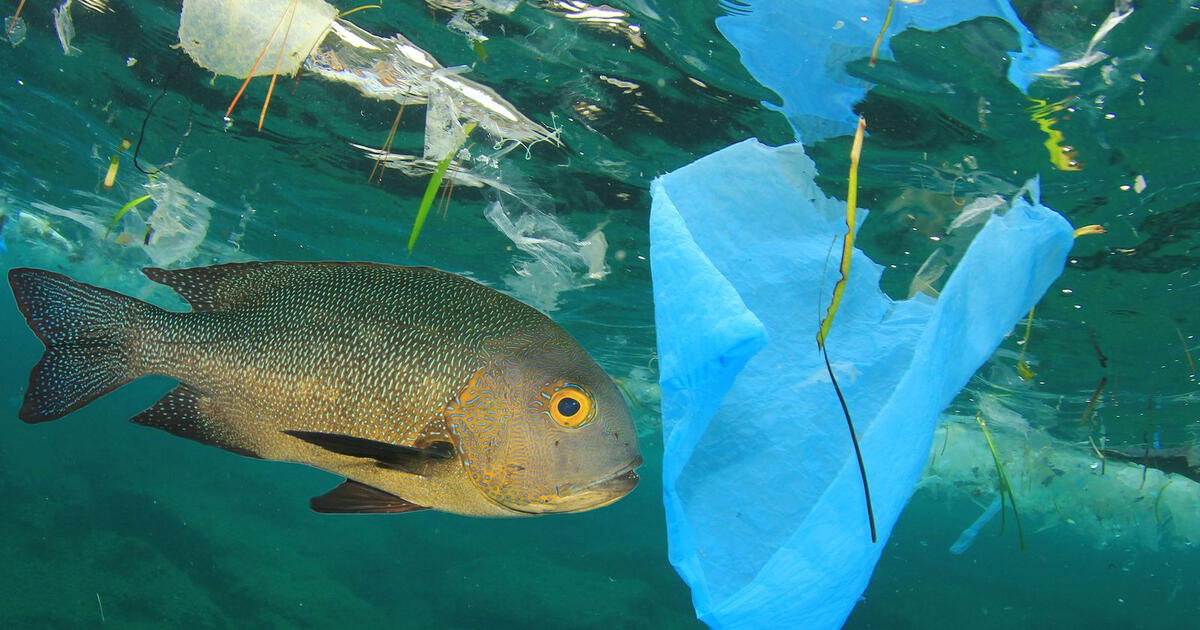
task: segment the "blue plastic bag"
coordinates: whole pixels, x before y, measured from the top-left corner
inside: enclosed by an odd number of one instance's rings
[[[880,541],[871,544],[859,475],[845,423],[814,338],[838,272],[836,261],[844,229],[845,204],[828,198],[814,185],[814,166],[799,144],[773,148],[748,139],[658,179],[652,185],[651,247],[664,428],[664,490],[671,561],[691,587],[698,617],[715,628],[839,628],[865,588],[887,538],[926,463],[937,416],[1061,272],[1074,237],[1068,221],[1047,208],[1018,200],[1006,214],[989,219],[935,301],[925,296],[894,302],[877,288],[882,269],[856,249],[846,293],[826,345],[857,428],[871,485]]]
[[[797,140],[813,143],[826,137],[853,133],[857,119],[851,107],[866,94],[867,83],[846,73],[845,62],[868,57],[890,4],[884,0],[841,0],[837,2],[802,0],[749,0],[746,12],[717,19],[718,30],[740,51],[742,63],[759,82],[775,91],[785,101],[781,107],[765,104],[784,113],[796,131]],[[1059,63],[1059,53],[1040,43],[1021,21],[1007,0],[940,0],[911,4],[896,2],[888,35],[910,27],[932,31],[982,16],[994,16],[1006,20],[1016,31],[1022,49],[1010,52],[1009,81],[1024,92],[1037,74]],[[888,37],[884,37],[880,55],[888,58]]]

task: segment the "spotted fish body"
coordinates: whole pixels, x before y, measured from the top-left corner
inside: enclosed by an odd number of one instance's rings
[[[633,488],[640,459],[629,413],[613,382],[569,335],[540,312],[479,283],[436,269],[357,263],[242,263],[181,270],[145,269],[147,277],[175,289],[194,310],[180,314],[42,270],[12,269],[9,282],[30,325],[48,348],[34,371],[20,416],[29,423],[56,419],[124,383],[150,373],[176,378],[180,385],[133,421],[249,456],[308,464],[345,476],[348,482],[312,502],[315,510],[333,512],[401,512],[429,508],[476,516],[508,516],[586,510],[613,502]]]

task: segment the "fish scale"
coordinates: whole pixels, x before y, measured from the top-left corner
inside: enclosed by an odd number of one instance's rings
[[[413,445],[429,423],[440,421],[440,412],[461,383],[477,368],[485,339],[548,322],[544,316],[512,300],[497,301],[483,286],[430,268],[339,266],[290,266],[285,277],[273,269],[249,268],[266,277],[263,288],[235,292],[226,312],[198,312],[183,322],[168,312],[150,326],[165,331],[161,341],[140,348],[144,356],[163,357],[168,364],[156,366],[162,373],[194,385],[209,394],[237,430],[253,425],[268,432],[284,426],[352,435],[403,445]],[[271,448],[272,438],[253,431],[244,437],[252,440],[251,450],[262,452]],[[178,344],[200,344],[201,352],[175,352]],[[435,306],[426,296],[446,294]],[[305,383],[315,395],[305,400]],[[239,285],[255,282],[243,275]]]
[[[9,282],[30,325],[48,349],[35,371],[20,416],[31,423],[55,419],[143,374],[163,374],[181,384],[132,420],[244,455],[307,464],[346,476],[348,482],[312,502],[319,511],[400,512],[431,508],[471,515],[508,516],[589,509],[612,502],[633,488],[641,461],[628,409],[612,381],[568,334],[537,310],[474,281],[436,269],[361,263],[303,263],[267,262],[232,264],[181,270],[146,269],[147,277],[174,289],[192,305],[192,312],[177,313],[38,269],[11,270]],[[558,391],[587,402],[590,415],[565,422],[548,403]],[[584,409],[578,399],[568,410]]]

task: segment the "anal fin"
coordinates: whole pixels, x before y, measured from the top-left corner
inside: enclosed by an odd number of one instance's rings
[[[414,504],[394,495],[370,486],[351,480],[347,480],[333,490],[310,500],[310,506],[313,511],[321,513],[401,513],[427,510],[431,508]]]
[[[199,404],[203,395],[200,391],[187,384],[181,384],[164,395],[155,405],[131,418],[134,423],[161,429],[178,436],[221,448],[244,456],[261,458],[260,455],[231,435],[227,428],[208,417],[201,411]]]

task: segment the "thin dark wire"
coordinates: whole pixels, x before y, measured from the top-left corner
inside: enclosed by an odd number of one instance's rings
[[[834,375],[825,345],[821,343],[821,349],[826,367],[834,387],[845,417],[856,456],[862,482],[872,542],[877,542],[877,532],[865,466],[860,447],[847,404]]]
[[[176,66],[164,81],[161,93],[153,100],[142,121],[138,139],[135,148],[133,159],[134,166],[142,173],[148,175],[154,175],[160,173],[162,170],[156,169],[152,172],[146,170],[141,167],[138,159],[143,142],[148,122],[152,115],[154,109],[162,98],[166,95],[170,84],[172,80],[178,73],[185,60],[181,57]]]

